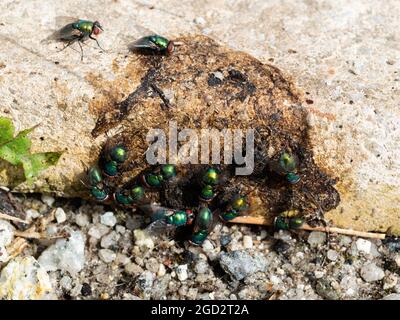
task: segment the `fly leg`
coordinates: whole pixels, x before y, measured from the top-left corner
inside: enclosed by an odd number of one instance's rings
[[[105,51],[100,45],[97,39],[93,37],[90,35],[89,34],[89,38],[93,40],[97,43],[98,47],[105,52]]]
[[[76,40],[75,39],[70,41],[65,45],[64,46],[61,50],[58,51],[60,52],[64,51],[64,50],[72,45]]]
[[[81,51],[81,61],[83,61],[83,50],[82,45],[80,41],[78,41],[79,46]]]

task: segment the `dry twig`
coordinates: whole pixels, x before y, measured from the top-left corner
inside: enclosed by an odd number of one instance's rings
[[[351,236],[363,237],[364,238],[385,239],[386,235],[387,234],[381,233],[363,232],[349,229],[345,229],[334,227],[326,227],[320,226],[314,227],[304,224],[300,229],[304,230],[313,231],[319,231],[323,232],[343,234]],[[271,221],[263,217],[257,216],[242,216],[229,221],[233,223],[259,225],[270,226],[272,225]]]

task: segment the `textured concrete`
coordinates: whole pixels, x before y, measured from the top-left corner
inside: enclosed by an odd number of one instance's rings
[[[328,215],[337,225],[366,230],[384,230],[393,225],[400,227],[399,191],[400,171],[400,111],[399,76],[400,41],[398,33],[400,6],[399,1],[213,1],[66,1],[56,5],[51,1],[3,1],[0,16],[0,115],[12,116],[19,129],[42,123],[33,135],[35,151],[66,150],[57,168],[48,170],[38,182],[30,187],[20,184],[19,191],[53,191],[61,195],[73,195],[75,186],[71,183],[83,169],[80,160],[88,162],[101,139],[93,140],[90,133],[96,123],[88,108],[89,101],[102,90],[86,80],[90,73],[102,74],[103,78],[112,80],[114,76],[113,61],[127,54],[126,43],[151,30],[172,38],[187,33],[204,33],[231,47],[248,52],[261,60],[275,65],[293,77],[298,86],[304,90],[310,113],[311,134],[317,163],[340,179],[338,186],[343,198],[339,208]],[[56,45],[41,42],[54,28],[54,16],[64,15],[101,20],[106,30],[100,39],[108,54],[102,53],[92,43],[85,47],[85,60],[81,64],[79,54],[72,50],[57,52]],[[6,175],[4,169],[0,174],[0,184],[12,184],[16,179]]]

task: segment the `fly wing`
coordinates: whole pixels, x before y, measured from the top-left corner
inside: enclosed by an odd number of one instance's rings
[[[212,216],[212,221],[209,226],[208,228],[208,232],[211,233],[219,222],[219,217],[221,213],[221,210],[219,209],[217,209],[213,211]]]
[[[81,37],[82,35],[81,31],[77,30],[78,29],[73,28],[73,24],[69,24],[65,26],[58,31],[57,31],[55,36],[59,39],[58,40],[66,41],[70,41],[75,40]]]
[[[67,16],[56,16],[55,19],[55,27],[58,29],[60,29],[65,26],[69,24],[72,24],[82,19],[80,19],[75,17]]]
[[[132,51],[139,49],[149,49],[158,50],[158,46],[149,40],[149,37],[143,37],[129,44],[128,48]]]
[[[152,221],[155,221],[162,220],[171,213],[173,213],[171,209],[166,208],[155,204],[146,204],[138,207],[138,209],[142,211],[144,213],[151,218]]]
[[[81,35],[81,32],[78,30],[73,28],[74,23],[79,21],[79,19],[71,17],[63,16],[57,16],[55,19],[55,27],[56,31],[53,32],[50,36],[45,39],[47,41],[70,41],[78,39]]]
[[[176,228],[175,226],[169,224],[164,220],[156,220],[149,225],[145,228],[146,232],[151,235],[160,237],[161,236],[165,236],[169,238],[175,232]]]

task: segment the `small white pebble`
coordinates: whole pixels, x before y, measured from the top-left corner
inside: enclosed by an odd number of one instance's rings
[[[99,239],[103,236],[108,233],[110,229],[107,227],[103,225],[99,224],[95,225],[94,225],[89,229],[88,234],[92,237],[98,239]]]
[[[29,209],[25,211],[26,215],[26,219],[29,220],[35,219],[39,217],[40,215],[40,214],[37,210],[33,209]]]
[[[57,208],[55,212],[55,216],[57,223],[61,224],[62,223],[66,221],[67,217],[65,212],[62,208],[58,207],[60,208]]]
[[[363,239],[359,238],[358,240],[357,238],[356,245],[358,250],[367,254],[369,254],[371,251],[372,243],[370,241]]]
[[[143,269],[135,263],[129,262],[130,263],[126,264],[124,268],[125,272],[131,275],[137,275],[142,273],[143,271]]]
[[[261,230],[260,234],[259,238],[260,236],[260,240],[261,240],[265,239],[268,235],[268,234],[266,230]]]
[[[116,245],[118,240],[119,240],[120,236],[117,232],[113,231],[108,234],[102,237],[100,243],[101,247],[106,249]]]
[[[336,261],[338,258],[338,254],[335,250],[329,249],[331,250],[328,250],[327,254],[327,258],[332,261]]]
[[[139,247],[143,249],[147,249],[152,250],[154,247],[154,242],[147,232],[144,231],[139,229],[135,229],[134,232],[135,244]]]
[[[124,226],[118,225],[115,227],[115,229],[118,233],[123,234],[125,233],[126,229]]]
[[[214,248],[213,244],[207,239],[206,239],[203,244],[202,246],[204,251],[207,252],[212,251]]]
[[[175,270],[178,278],[180,281],[184,281],[187,280],[188,276],[187,271],[187,264],[183,264],[185,265],[181,265],[177,266]]]
[[[109,211],[110,212],[107,212],[102,215],[101,214],[100,220],[101,224],[111,227],[115,227],[114,226],[117,222],[117,220],[115,216],[114,217],[114,213]]]
[[[47,206],[52,207],[53,203],[55,202],[55,198],[51,196],[43,194],[41,197],[42,202],[46,204]]]
[[[68,291],[70,291],[72,288],[72,279],[68,276],[63,276],[60,280],[60,286]]]
[[[277,268],[276,273],[279,275],[284,275],[285,273],[285,271],[283,269],[279,268]]]
[[[14,228],[8,221],[0,220],[0,245],[1,247],[9,245],[12,242],[14,234]]]
[[[120,265],[125,265],[129,263],[130,261],[129,257],[128,257],[125,255],[121,253],[117,253],[116,257],[115,262]]]
[[[253,248],[253,241],[251,236],[247,235],[246,235],[244,236],[243,237],[243,245],[245,249],[249,249]]]
[[[70,295],[73,297],[75,297],[81,294],[81,292],[83,285],[80,283],[79,283],[71,290]]]
[[[46,232],[50,235],[55,235],[58,231],[57,226],[54,224],[49,224],[46,229]]]
[[[102,249],[100,250],[99,251],[99,255],[100,259],[106,263],[110,263],[114,261],[116,259],[116,255],[112,250],[108,249]]]
[[[166,269],[164,265],[162,264],[160,264],[159,267],[157,274],[158,277],[161,277],[165,275],[166,273]]]
[[[271,275],[270,277],[270,281],[275,285],[279,284],[281,282],[280,278],[274,275]]]
[[[194,20],[195,23],[199,25],[205,25],[206,22],[204,18],[202,17],[196,17]]]
[[[81,213],[80,213],[75,216],[75,222],[78,226],[82,227],[86,227],[89,223],[89,219],[88,215]]]

